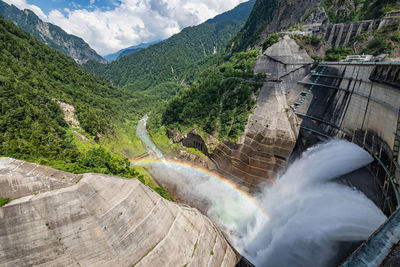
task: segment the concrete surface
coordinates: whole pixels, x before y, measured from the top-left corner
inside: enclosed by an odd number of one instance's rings
[[[260,90],[254,111],[249,117],[244,134],[239,139],[237,145],[227,141],[217,147],[211,155],[220,172],[237,183],[252,188],[256,186],[261,182],[267,182],[275,178],[283,168],[295,145],[297,136],[296,119],[288,103],[297,93],[291,89],[297,82],[307,75],[313,62],[306,52],[298,46],[294,40],[286,36],[277,43],[267,49],[257,60],[255,64],[255,73],[266,73],[268,79],[273,79],[277,82],[266,81]]]
[[[62,188],[73,185],[79,180],[82,175],[78,175],[64,172],[36,164],[4,157],[0,159],[0,197],[15,199],[21,197]]]
[[[1,194],[5,194],[7,190],[2,190],[5,183],[13,192],[7,196],[27,195],[14,200],[0,208],[0,266],[173,266],[234,266],[239,261],[239,257],[229,245],[223,236],[209,219],[195,209],[179,205],[164,199],[135,179],[129,179],[97,174],[84,174],[77,184],[76,176],[65,174],[65,182],[45,190],[54,190],[29,196],[28,193],[47,186],[56,179],[51,174],[59,172],[45,167],[46,171],[33,175],[33,166],[37,169],[44,167],[7,158],[0,158],[0,178],[3,182]],[[38,187],[30,188],[32,182]],[[21,183],[22,187],[12,187]],[[22,193],[18,193],[18,188],[22,188]],[[25,179],[30,183],[24,183]]]
[[[400,260],[400,250],[399,246],[400,238],[400,210],[397,210],[378,230],[343,263],[342,267],[359,267],[382,266],[386,267],[393,266],[399,266]]]

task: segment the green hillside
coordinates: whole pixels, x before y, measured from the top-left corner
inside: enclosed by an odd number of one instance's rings
[[[238,33],[233,40],[234,51],[238,51],[245,50],[249,45],[253,45],[257,40],[260,33],[266,25],[272,22],[274,16],[274,12],[278,6],[280,0],[257,0],[252,11],[249,16],[244,26]]]
[[[143,91],[155,86],[159,85],[164,82],[184,83],[187,82],[185,72],[197,62],[215,54],[216,53],[225,51],[227,42],[234,36],[247,18],[255,1],[251,0],[238,6],[234,9],[218,16],[200,25],[183,29],[180,33],[173,36],[167,40],[131,55],[123,57],[118,60],[106,65],[95,63],[97,62],[89,62],[82,66],[87,70],[110,82],[114,85],[126,88],[132,91]]]
[[[134,111],[127,99],[129,95],[125,91],[112,87],[81,69],[71,58],[67,57],[45,45],[15,26],[11,21],[7,21],[0,17],[0,151],[0,155],[34,161],[39,161],[58,164],[58,167],[76,171],[91,169],[90,165],[83,163],[86,155],[80,152],[68,125],[64,120],[62,111],[56,102],[58,100],[73,105],[75,109],[75,114],[80,123],[82,133],[94,141],[100,139],[105,135],[113,133],[115,129],[114,124],[122,120]],[[114,158],[107,152],[93,145],[94,153],[100,153],[102,159],[116,160],[114,168],[118,165],[123,166],[125,159]],[[105,168],[102,172],[116,173],[129,171],[129,169],[117,171]],[[96,168],[102,168],[100,163]]]
[[[259,88],[264,84],[261,81],[263,77],[254,77],[253,70],[254,63],[258,55],[257,51],[236,53],[221,64],[212,66],[205,70],[200,76],[192,85],[170,101],[166,107],[161,109],[160,113],[152,116],[149,122],[149,127],[153,134],[161,129],[164,124],[167,130],[177,129],[184,133],[187,129],[196,128],[201,132],[214,135],[220,139],[229,139],[235,141],[243,133],[249,115],[255,103]]]

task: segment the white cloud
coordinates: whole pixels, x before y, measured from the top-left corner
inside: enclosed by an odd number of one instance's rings
[[[43,20],[47,20],[47,16],[44,13],[38,6],[29,4],[25,1],[27,0],[2,0],[5,2],[9,4],[13,4],[20,9],[28,9],[32,10],[35,14]]]
[[[81,37],[86,41],[97,51],[102,55],[114,52],[132,45],[167,38],[188,26],[196,25],[216,15],[231,9],[240,3],[247,0],[216,0],[212,1],[206,0],[123,0],[112,10],[104,10],[96,9],[93,11],[82,9],[71,10],[65,15],[57,10],[51,11],[48,15],[48,20],[53,23],[63,28],[67,32]]]
[[[13,4],[22,9],[27,8],[32,10],[42,19],[50,22],[59,26],[69,33],[81,37],[93,48],[99,53],[103,55],[115,52],[126,47],[144,42],[148,42],[167,38],[188,26],[196,25],[203,22],[208,19],[233,8],[239,4],[248,0],[127,0],[123,0],[114,3],[114,9],[101,10],[97,8],[90,11],[83,8],[79,5],[75,5],[74,10],[64,8],[64,14],[57,10],[53,10],[46,16],[38,6],[29,4],[24,0],[4,0],[8,3]],[[90,0],[91,7],[96,4],[96,0]]]

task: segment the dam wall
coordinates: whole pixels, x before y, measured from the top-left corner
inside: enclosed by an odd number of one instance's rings
[[[307,147],[319,141],[334,137],[346,139],[357,144],[367,150],[374,157],[375,161],[369,168],[372,176],[376,178],[377,185],[385,197],[384,202],[381,207],[387,214],[391,214],[396,208],[400,199],[397,190],[400,184],[399,165],[400,120],[399,116],[400,104],[400,92],[399,81],[400,65],[387,63],[322,63],[307,77],[298,84],[304,88],[294,105],[295,113],[301,122],[299,138],[297,146]]]
[[[276,44],[268,48],[258,59],[255,65],[255,74],[263,72],[267,78],[259,93],[256,106],[249,118],[244,133],[236,144],[226,140],[216,147],[212,152],[210,157],[217,167],[219,172],[233,180],[240,185],[244,185],[250,189],[262,182],[269,182],[276,178],[279,171],[283,169],[295,145],[297,136],[296,118],[288,104],[288,100],[296,95],[288,90],[300,79],[306,76],[309,72],[313,61],[304,50],[300,49],[295,41],[286,36]]]

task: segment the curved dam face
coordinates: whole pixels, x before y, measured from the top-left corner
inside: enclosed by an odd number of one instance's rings
[[[31,266],[35,265],[60,266],[216,266],[234,266],[240,259],[213,223],[196,209],[182,206],[164,199],[137,180],[97,174],[74,175],[34,164],[8,158],[0,158],[0,181],[2,197],[19,198],[0,208],[0,266]]]
[[[257,60],[255,66],[255,73],[266,72],[267,79],[260,91],[254,112],[250,115],[244,134],[236,144],[225,140],[209,153],[204,141],[200,139],[201,146],[196,146],[191,137],[182,143],[186,146],[196,147],[206,151],[217,167],[218,171],[239,184],[251,189],[257,188],[259,184],[272,181],[285,169],[287,164],[309,147],[331,138],[346,139],[366,149],[376,159],[372,164],[358,172],[370,178],[360,181],[350,178],[358,174],[347,175],[350,185],[355,186],[364,192],[389,215],[394,211],[400,198],[392,186],[400,183],[399,151],[400,141],[400,119],[399,115],[400,103],[400,65],[384,63],[347,64],[343,63],[323,63],[311,72],[312,59],[289,37],[285,36],[277,43],[266,50]]]
[[[365,148],[376,160],[369,166],[365,172],[369,172],[369,181],[355,181],[356,187],[361,189],[374,187],[383,194],[374,200],[387,214],[391,214],[396,208],[399,200],[396,191],[396,185],[399,181],[399,156],[400,124],[399,109],[400,111],[399,65],[383,63],[360,63],[322,63],[313,72],[297,85],[304,89],[294,105],[296,114],[300,122],[300,132],[295,151],[300,152],[311,145],[331,137],[343,138]],[[363,183],[369,183],[367,186],[363,186]]]
[[[400,195],[398,191],[400,182],[400,63],[373,62],[353,63],[338,62],[322,63],[311,72],[306,54],[289,37],[285,37],[276,44],[266,50],[258,59],[255,66],[255,73],[262,72],[267,73],[267,79],[259,95],[255,111],[249,118],[246,130],[237,144],[225,141],[209,154],[220,172],[238,183],[250,188],[263,188],[264,184],[282,175],[289,164],[297,161],[304,152],[313,146],[331,139],[345,139],[363,148],[372,156],[373,162],[362,168],[338,177],[337,183],[341,184],[362,192],[387,215],[393,214],[386,224],[369,239],[352,257],[346,266],[351,266],[355,262],[364,262],[372,264],[372,258],[381,260],[376,265],[382,264],[383,260],[394,262],[400,258],[399,245],[392,246],[399,242],[398,229]]]

